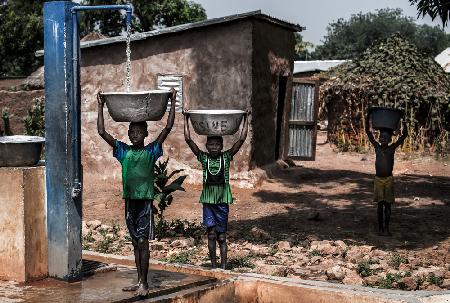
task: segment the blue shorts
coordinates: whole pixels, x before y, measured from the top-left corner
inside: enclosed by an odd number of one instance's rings
[[[137,243],[140,238],[151,239],[153,234],[153,225],[151,221],[152,217],[152,200],[139,200],[125,199],[125,218],[128,229],[133,242]]]
[[[223,233],[227,231],[228,216],[229,210],[229,205],[225,203],[215,204],[203,203],[203,225],[207,228],[215,227],[217,232]]]

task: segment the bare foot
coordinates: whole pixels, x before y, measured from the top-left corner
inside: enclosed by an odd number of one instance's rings
[[[122,288],[122,291],[136,291],[139,287],[139,283],[135,283],[137,284],[133,284],[129,286]]]
[[[147,296],[149,292],[149,288],[148,283],[141,283],[138,288],[136,292],[136,295],[141,297],[145,297]]]

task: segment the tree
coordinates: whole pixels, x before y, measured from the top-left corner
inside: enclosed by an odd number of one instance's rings
[[[409,0],[410,3],[417,6],[418,14],[418,18],[421,14],[422,18],[426,15],[428,15],[434,20],[438,15],[441,20],[443,27],[447,25],[450,15],[450,0]]]
[[[18,76],[30,74],[34,69],[40,65],[40,60],[34,56],[35,51],[43,48],[43,36],[42,3],[39,1],[28,1],[10,0],[5,4],[0,6],[0,76]]]
[[[303,41],[303,36],[299,33],[295,33],[295,60],[307,60],[312,58],[310,50],[311,49],[315,46],[311,42],[305,41]]]
[[[206,19],[206,13],[203,7],[199,4],[185,0],[155,0],[151,1],[141,0],[133,0],[129,2],[133,5],[133,20],[132,31],[149,31],[163,27],[169,27],[182,24],[204,20]],[[98,31],[107,36],[115,36],[120,34],[125,27],[124,20],[119,13],[113,14],[110,12],[99,11],[94,12],[83,18],[82,22],[82,34],[86,34],[93,31]],[[83,3],[87,5],[108,4],[124,4],[128,2],[124,0],[85,0]]]
[[[401,9],[382,9],[375,12],[365,14],[361,13],[351,16],[350,20],[339,19],[328,26],[327,30],[327,34],[324,38],[324,44],[317,46],[313,54],[314,57],[320,59],[350,59],[355,58],[360,55],[377,40],[385,39],[395,33],[399,33],[403,37],[408,39],[414,43],[420,50],[425,52],[430,55],[435,56],[450,45],[450,36],[438,27],[431,27],[427,25],[417,25],[411,17],[404,16]]]

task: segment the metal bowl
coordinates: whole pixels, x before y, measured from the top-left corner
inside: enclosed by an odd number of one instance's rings
[[[200,135],[214,136],[218,136],[231,135],[235,134],[238,130],[245,112],[241,110],[189,110],[188,113],[195,132]]]
[[[0,167],[11,167],[32,166],[37,164],[40,159],[42,149],[46,138],[35,136],[22,136],[18,135],[16,136],[6,136],[0,137]]]
[[[100,94],[105,100],[109,113],[113,120],[117,122],[130,122],[153,121],[158,121],[164,116],[167,106],[170,94],[170,91],[162,90],[150,90],[152,91],[129,92],[105,92]]]
[[[372,107],[368,109],[372,120],[372,127],[375,129],[388,129],[395,130],[399,129],[401,117],[405,114],[403,111],[399,109],[383,107]]]

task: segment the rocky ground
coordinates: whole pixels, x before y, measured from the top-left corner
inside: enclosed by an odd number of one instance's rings
[[[341,240],[333,241],[325,240],[321,241],[305,239],[302,243],[294,243],[290,241],[274,241],[268,233],[261,229],[255,227],[249,231],[253,237],[261,240],[261,244],[253,244],[246,241],[232,240],[229,244],[229,269],[238,272],[250,272],[268,275],[328,281],[345,284],[408,290],[433,290],[450,289],[450,263],[442,263],[435,259],[419,257],[413,252],[404,251],[395,253],[379,249],[369,245],[354,245],[348,244]],[[191,264],[209,267],[206,242],[202,236],[202,227],[191,223],[190,230],[187,230],[187,221],[175,221],[181,234],[176,234],[174,229],[166,231],[173,236],[150,241],[151,253],[151,258],[172,263]],[[126,255],[131,255],[133,250],[127,231],[118,225],[111,226],[103,224],[98,220],[83,222],[83,248],[102,252]],[[438,246],[431,249],[438,253]],[[440,251],[445,254],[449,252]]]
[[[448,159],[437,160],[428,155],[413,155],[397,154],[394,172],[396,183],[396,203],[393,207],[391,227],[392,237],[378,236],[376,228],[376,207],[372,201],[372,185],[374,169],[374,153],[339,153],[326,143],[323,133],[319,138],[315,162],[294,162],[295,166],[290,166],[270,174],[270,178],[254,189],[233,189],[235,201],[230,210],[228,241],[229,249],[229,266],[231,270],[307,279],[324,280],[347,284],[413,290],[425,289],[429,290],[450,289],[450,168]],[[160,260],[208,266],[206,237],[200,223],[202,209],[198,202],[201,187],[189,185],[185,192],[177,192],[173,203],[164,214],[168,223],[157,240],[151,241],[151,258]],[[98,179],[85,183],[83,213],[86,222],[83,227],[84,248],[103,252],[127,255],[132,253],[131,243],[124,226],[123,203],[120,197],[121,184]]]

